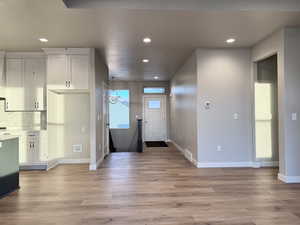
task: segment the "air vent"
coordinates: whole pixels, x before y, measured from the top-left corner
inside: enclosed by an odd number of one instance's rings
[[[82,144],[75,144],[77,145],[73,145],[72,148],[73,152],[77,152],[76,153],[82,152],[82,147],[83,149]]]

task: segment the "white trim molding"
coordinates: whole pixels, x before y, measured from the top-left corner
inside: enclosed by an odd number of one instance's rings
[[[278,175],[278,179],[285,183],[292,183],[290,184],[295,183],[300,183],[300,176],[287,176],[279,173]]]
[[[252,168],[254,166],[252,162],[198,162],[197,165],[198,168],[245,168],[250,167]]]
[[[90,171],[94,171],[98,169],[101,163],[103,162],[104,158],[105,157],[102,157],[98,160],[97,161],[95,164],[90,164],[89,169]]]
[[[172,143],[176,148],[178,150],[183,154],[183,156],[195,166],[197,167],[198,162],[196,161],[198,160],[194,159],[192,154],[188,149],[184,149],[179,145],[175,142],[169,139],[167,140]]]
[[[85,158],[73,159],[62,158],[59,160],[59,164],[87,164],[91,161],[90,160],[89,158]]]

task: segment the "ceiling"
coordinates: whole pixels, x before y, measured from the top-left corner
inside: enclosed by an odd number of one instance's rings
[[[271,33],[284,26],[293,26],[300,25],[300,13],[289,11],[249,11],[165,10],[102,8],[70,9],[66,7],[62,0],[0,0],[0,49],[15,51],[21,51],[26,50],[35,51],[45,47],[94,47],[98,49],[105,59],[110,71],[110,75],[121,80],[153,80],[153,76],[159,76],[160,80],[169,80],[182,64],[187,57],[198,47],[250,47]],[[151,37],[152,41],[151,45],[145,45],[141,40],[147,36]],[[230,37],[234,37],[237,41],[232,45],[225,44],[225,40]],[[44,43],[38,42],[41,37],[47,38],[50,42]],[[141,62],[144,57],[151,61],[146,64]]]

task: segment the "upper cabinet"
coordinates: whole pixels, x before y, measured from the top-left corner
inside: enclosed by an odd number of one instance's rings
[[[89,92],[89,85],[90,63],[90,49],[71,49],[73,48],[65,49],[59,49],[44,49],[47,55],[47,85],[49,90],[60,91],[79,92],[77,91],[85,92]]]
[[[0,51],[0,97],[5,97],[5,90],[4,92],[5,84],[5,78],[4,74],[5,76],[4,70],[5,66],[4,68],[5,60],[5,53],[4,51]]]
[[[45,102],[46,71],[46,63],[44,55],[40,53],[8,53],[6,60],[6,67],[5,77],[6,83],[5,87],[6,107],[5,105],[7,111],[42,111],[46,109]]]

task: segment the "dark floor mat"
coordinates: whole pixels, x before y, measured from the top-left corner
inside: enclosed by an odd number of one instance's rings
[[[169,146],[165,143],[167,142],[161,141],[146,141],[145,143],[147,147],[167,147]]]

